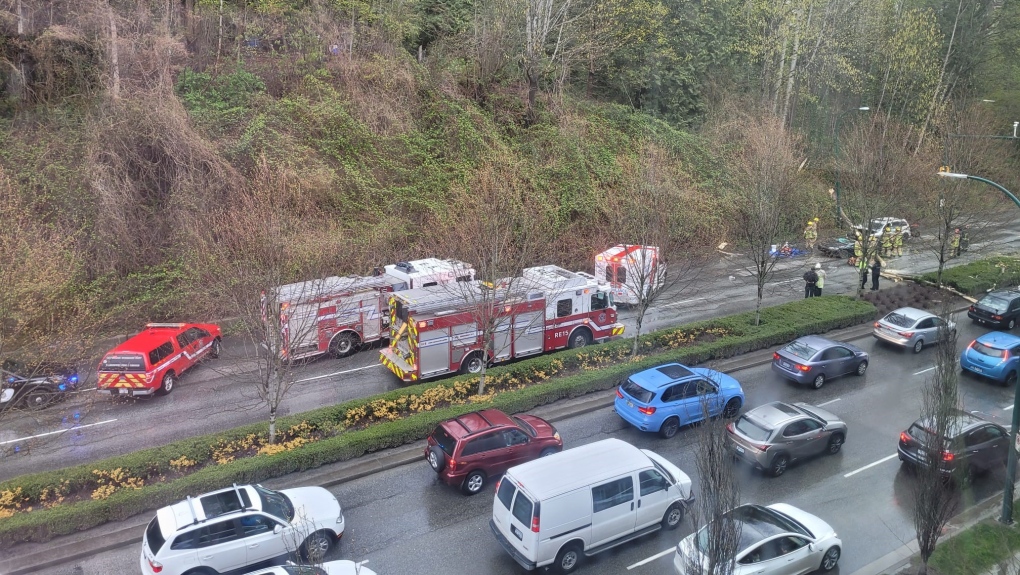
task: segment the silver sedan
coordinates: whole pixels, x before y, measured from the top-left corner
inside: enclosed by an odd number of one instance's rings
[[[904,307],[891,312],[874,324],[873,336],[880,340],[913,350],[914,353],[920,353],[924,346],[936,343],[939,337],[949,337],[955,333],[956,327],[954,322],[945,320],[929,312],[911,307]]]

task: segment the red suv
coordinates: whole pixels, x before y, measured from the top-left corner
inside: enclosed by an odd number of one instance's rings
[[[466,414],[440,423],[428,438],[424,452],[425,458],[443,482],[455,486],[459,485],[464,493],[470,495],[480,492],[490,477],[498,476],[511,467],[534,459],[561,451],[563,446],[559,433],[551,424],[540,418],[529,415],[509,416],[499,410],[489,409]]]
[[[97,392],[115,395],[165,395],[171,392],[182,373],[195,365],[207,356],[214,358],[219,357],[221,349],[221,332],[219,326],[211,324],[170,323],[149,323],[144,330],[111,350],[105,355],[98,369]]]

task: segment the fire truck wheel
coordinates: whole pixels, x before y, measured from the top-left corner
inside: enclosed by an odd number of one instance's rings
[[[176,382],[175,375],[171,372],[167,372],[163,378],[161,386],[158,389],[156,393],[159,395],[168,395],[173,389]]]
[[[358,350],[359,338],[354,334],[350,332],[344,332],[335,336],[331,342],[330,347],[334,357],[341,358],[349,356]]]
[[[477,374],[481,372],[483,365],[483,361],[481,357],[478,353],[475,353],[470,355],[462,362],[460,370],[462,374]]]
[[[571,334],[569,342],[569,348],[574,349],[585,347],[591,343],[591,333],[585,328],[579,328]]]

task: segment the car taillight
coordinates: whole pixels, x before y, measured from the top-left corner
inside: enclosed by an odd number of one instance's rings
[[[638,410],[641,413],[647,415],[652,415],[655,413],[656,409],[655,407],[639,407]]]
[[[495,487],[495,491],[498,493],[500,485],[502,481],[503,477],[501,476],[499,480],[497,482]]]
[[[881,327],[880,326],[879,322],[875,322],[874,325],[875,328]]]
[[[796,364],[796,368],[802,372],[806,372],[810,371],[811,367],[806,365]]]
[[[731,422],[726,425],[727,432],[733,433],[735,432],[735,428],[733,423]]]
[[[454,470],[457,464],[456,460],[455,460],[451,458],[448,462],[448,466],[450,471]]]
[[[145,379],[146,383],[151,383],[153,380],[153,374],[151,373],[146,373],[145,375]]]
[[[531,527],[531,532],[538,533],[540,530],[540,519],[538,511],[536,511],[532,518]]]
[[[778,352],[774,352],[773,356],[773,360],[777,361],[780,360],[780,354],[779,356]]]
[[[910,331],[907,331],[903,332],[899,332],[899,334],[903,337],[909,338],[913,336],[915,332]]]
[[[945,462],[952,462],[954,459],[954,454],[950,452],[943,452],[942,456],[942,460]]]
[[[1010,357],[1010,352],[1007,350],[1003,352],[1003,360],[1004,362],[1009,360],[1011,356]]]
[[[624,396],[618,387],[615,392],[617,397],[620,398],[624,398]]]
[[[901,432],[900,437],[900,441],[904,443],[908,443],[910,442],[912,438],[909,434],[905,432]]]
[[[163,567],[161,563],[150,559],[148,559],[148,562],[152,571],[155,573],[160,573]]]
[[[967,347],[968,350],[973,348],[976,342],[977,341],[972,341]]]

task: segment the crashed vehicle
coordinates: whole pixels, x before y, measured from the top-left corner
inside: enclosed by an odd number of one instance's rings
[[[64,398],[68,393],[76,390],[81,382],[76,367],[50,362],[24,363],[9,359],[0,364],[0,411],[13,407],[21,407],[31,410],[42,409]]]
[[[838,258],[846,260],[854,255],[854,241],[844,237],[838,237],[827,241],[819,242],[816,246],[819,251],[825,256],[833,258]]]

